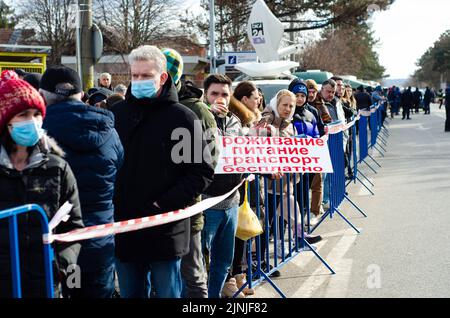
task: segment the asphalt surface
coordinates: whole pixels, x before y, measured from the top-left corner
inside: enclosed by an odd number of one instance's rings
[[[412,115],[412,120],[401,120],[401,115],[390,120],[387,152],[383,158],[377,151],[373,153],[375,160],[382,165],[375,174],[366,167],[362,167],[362,172],[374,182],[374,197],[359,184],[348,186],[350,197],[369,217],[365,218],[346,202],[341,206],[341,210],[355,226],[362,231],[358,234],[336,215],[319,226],[315,233],[325,238],[317,244],[317,251],[337,273],[333,276],[310,251],[302,253],[281,269],[281,277],[272,280],[288,298],[313,297],[321,298],[336,297],[346,298],[450,297],[450,133],[444,133],[445,109],[438,110],[438,105],[432,104],[431,115],[424,115],[423,111]],[[263,283],[256,288],[255,297],[280,297],[268,283]],[[377,166],[369,159],[372,166]]]

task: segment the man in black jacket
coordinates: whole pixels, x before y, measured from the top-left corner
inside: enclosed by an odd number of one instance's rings
[[[212,180],[214,171],[211,162],[210,154],[206,149],[206,142],[202,137],[202,128],[196,115],[190,110],[178,102],[177,91],[166,71],[166,58],[157,47],[145,45],[133,50],[129,56],[132,81],[126,95],[126,101],[114,105],[113,110],[116,121],[116,127],[125,150],[125,161],[118,175],[115,192],[115,216],[118,221],[144,217],[185,208],[192,204]],[[157,297],[168,298],[179,298],[181,293],[181,279],[180,268],[181,258],[188,253],[190,241],[190,219],[186,219],[138,231],[118,235],[116,239],[116,254],[121,296],[128,298],[142,298],[150,296],[152,282]],[[178,137],[189,146],[178,151],[180,143]],[[200,150],[203,154],[200,159],[194,153]]]
[[[178,93],[179,102],[194,112],[198,117],[202,126],[203,132],[210,148],[214,168],[216,164],[218,153],[215,146],[216,145],[215,136],[217,132],[217,126],[214,117],[207,106],[202,100],[203,92],[191,84],[181,79],[184,65],[181,55],[173,49],[167,48],[162,51],[167,59],[167,69],[177,89]],[[204,226],[204,218],[202,212],[190,218],[191,225],[190,248],[189,253],[183,256],[181,263],[181,273],[183,281],[183,298],[208,298],[207,278],[207,274],[204,266],[201,239],[201,232]],[[197,201],[201,201],[201,197],[197,197]]]
[[[445,132],[449,132],[450,130],[450,84],[448,84],[445,93],[445,105],[446,115],[445,128]]]
[[[357,109],[360,110],[368,110],[372,104],[372,101],[370,96],[366,91],[365,93],[364,88],[362,84],[361,86],[357,87],[357,93],[355,94],[355,98],[357,102]]]
[[[413,94],[413,104],[415,112],[415,113],[419,113],[419,109],[420,103],[422,99],[422,94],[417,86],[416,89]]]
[[[411,91],[411,87],[407,87],[409,88],[403,92],[401,96],[401,104],[403,109],[402,120],[406,119],[405,118],[405,116],[407,120],[411,119],[410,116],[410,110],[412,106],[413,102],[413,94]]]

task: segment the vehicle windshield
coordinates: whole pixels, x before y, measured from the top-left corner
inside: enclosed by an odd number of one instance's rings
[[[256,84],[257,87],[261,89],[264,95],[266,104],[270,103],[270,101],[276,94],[279,91],[283,89],[287,89],[288,87],[288,85],[284,84]]]

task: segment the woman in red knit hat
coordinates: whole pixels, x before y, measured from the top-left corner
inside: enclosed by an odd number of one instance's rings
[[[29,84],[10,73],[2,73],[0,79],[0,211],[25,204],[35,203],[40,205],[45,211],[49,220],[53,217],[59,208],[67,201],[73,205],[69,220],[55,227],[54,233],[62,233],[83,227],[76,183],[74,176],[66,161],[62,157],[63,153],[53,140],[46,136],[41,127],[45,113],[45,104],[39,93]],[[39,219],[35,213],[18,215],[20,261],[22,285],[22,296],[27,297],[45,297],[44,261],[42,253],[42,236]],[[12,293],[9,242],[8,219],[0,219],[0,297],[11,297]],[[61,283],[63,291],[70,293],[65,284],[68,266],[76,263],[80,247],[79,243],[60,244],[56,242],[55,247],[54,278],[56,287]],[[55,288],[59,296],[61,289]]]

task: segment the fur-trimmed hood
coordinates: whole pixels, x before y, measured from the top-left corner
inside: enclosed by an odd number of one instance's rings
[[[231,112],[239,118],[241,122],[242,126],[251,126],[257,119],[257,115],[255,114],[250,110],[241,102],[233,96],[231,96],[229,107],[229,111]]]

